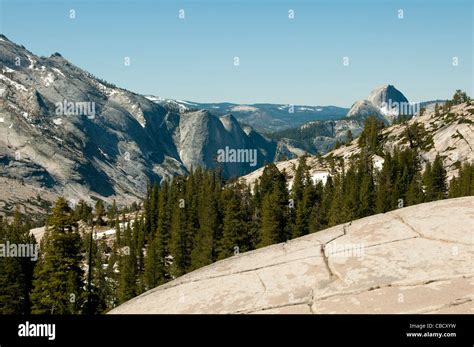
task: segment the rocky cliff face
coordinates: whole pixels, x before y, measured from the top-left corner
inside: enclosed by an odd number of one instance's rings
[[[360,100],[354,103],[347,114],[347,117],[356,117],[354,116],[365,117],[374,115],[383,120],[388,124],[391,124],[400,115],[410,116],[416,113],[415,105],[410,104],[407,98],[398,90],[392,85],[385,85],[376,88],[371,92],[366,100]]]
[[[433,111],[427,111],[421,115],[417,115],[412,118],[405,124],[398,124],[385,128],[382,132],[382,146],[384,151],[393,151],[394,147],[405,148],[414,145],[416,145],[422,160],[422,164],[433,161],[438,154],[443,157],[443,162],[449,178],[457,175],[459,165],[465,162],[474,163],[474,104],[471,102],[453,106],[449,111],[440,111],[438,115]],[[361,150],[356,139],[351,144],[340,148],[331,152],[331,155],[347,159]],[[407,128],[417,123],[420,127],[420,143],[416,144],[411,143],[407,135]]]
[[[395,313],[474,313],[474,271],[472,265],[473,249],[474,197],[467,197],[423,204],[369,217],[275,245],[238,255],[199,269],[149,291],[112,310],[112,314],[174,313],[366,313],[370,314]]]
[[[449,179],[458,173],[459,164],[466,162],[474,163],[474,106],[472,102],[453,106],[449,112],[441,111],[438,115],[432,110],[428,110],[422,115],[415,116],[404,124],[398,124],[387,127],[382,131],[382,146],[385,151],[392,151],[396,147],[404,148],[410,146],[410,142],[406,135],[406,128],[416,123],[423,127],[423,134],[420,139],[421,143],[417,145],[423,164],[433,161],[438,153],[443,157],[444,166],[447,171]],[[352,156],[360,152],[357,138],[349,144],[329,152],[320,159],[315,156],[308,157],[308,164],[314,179],[328,175],[330,171],[326,160],[329,156],[343,158],[347,161]],[[285,161],[281,161],[276,164],[280,171],[285,170],[291,181],[297,166],[297,158]],[[246,182],[252,184],[262,175],[263,167],[241,178]],[[373,156],[375,167],[381,167],[384,161],[383,157]]]
[[[206,111],[187,111],[156,103],[145,97],[117,87],[99,79],[73,65],[58,53],[48,57],[38,57],[23,47],[15,44],[2,35],[0,39],[0,170],[2,178],[0,191],[7,191],[9,186],[16,184],[21,185],[21,201],[15,199],[14,194],[5,194],[0,207],[10,210],[17,201],[31,209],[43,202],[33,204],[27,200],[34,200],[37,194],[46,199],[51,197],[41,193],[45,189],[54,196],[61,194],[74,201],[81,199],[90,200],[91,195],[107,200],[118,198],[123,203],[129,203],[143,195],[148,180],[160,180],[169,176],[183,174],[193,167],[221,167],[225,175],[242,175],[274,159],[276,144],[248,130],[244,131],[232,115],[218,117]],[[255,151],[256,162],[230,160],[218,160],[218,153],[227,147],[231,150],[243,150]]]
[[[271,132],[296,127],[315,120],[329,120],[342,118],[349,112],[347,108],[332,106],[314,106],[300,105],[278,104],[255,104],[247,105],[231,103],[200,103],[189,101],[177,100],[161,98],[157,96],[148,96],[149,99],[165,107],[177,110],[197,110],[201,109],[210,110],[215,114],[219,116],[229,114],[233,114],[240,123],[249,125],[261,132]]]
[[[304,124],[298,129],[293,129],[292,138],[288,139],[283,138],[279,139],[282,145],[290,139],[293,147],[304,149],[309,153],[314,154],[318,153],[323,154],[328,152],[333,148],[337,141],[342,142],[346,142],[349,129],[353,137],[357,137],[361,132],[363,128],[365,120],[370,116],[375,116],[387,125],[392,124],[401,115],[410,117],[418,113],[422,104],[416,104],[410,103],[404,95],[392,85],[386,85],[374,89],[369,95],[367,99],[356,101],[346,115],[347,116],[339,119],[321,120],[312,121]],[[289,133],[282,130],[275,135],[284,134]],[[433,103],[429,103],[423,106],[429,106]],[[313,135],[309,139],[307,134]],[[283,157],[277,157],[276,160],[280,159]],[[432,106],[428,108],[432,111]],[[298,133],[295,137],[294,133]]]

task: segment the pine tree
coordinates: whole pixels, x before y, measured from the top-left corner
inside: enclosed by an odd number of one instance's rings
[[[157,248],[162,272],[162,281],[165,281],[171,278],[169,266],[171,231],[171,213],[170,209],[171,205],[170,198],[170,187],[168,182],[164,182],[159,193],[158,208],[158,217],[156,235],[158,246]]]
[[[159,252],[160,246],[160,241],[158,237],[156,237],[148,244],[147,251],[145,261],[145,265],[144,280],[146,289],[151,289],[157,286],[162,283],[164,278],[163,269],[162,259]]]
[[[170,278],[170,271],[167,260],[169,256],[170,230],[171,225],[169,206],[169,183],[164,181],[158,193],[157,211],[158,213],[157,224],[157,228],[152,240],[149,240],[146,254],[145,263],[144,280],[146,288],[149,289],[153,288],[163,283]]]
[[[153,185],[151,194],[150,199],[150,209],[148,218],[150,219],[148,223],[146,224],[145,228],[145,232],[147,236],[147,237],[152,234],[156,232],[157,228],[158,218],[159,210],[158,212],[159,198],[159,188],[157,183],[155,182]]]
[[[78,204],[76,206],[74,212],[76,222],[77,221],[81,220],[83,221],[87,221],[91,219],[92,215],[92,207],[89,206],[84,200],[80,200]]]
[[[33,271],[35,263],[33,253],[32,258],[24,257],[0,257],[0,314],[26,314],[30,312],[31,303],[28,296],[32,286]],[[10,225],[0,217],[0,242],[5,247],[14,244],[26,244],[33,249],[37,246],[34,237],[29,234],[29,226],[22,222],[19,211],[15,209],[13,220]]]
[[[172,209],[171,230],[170,251],[172,259],[172,263],[170,269],[170,273],[173,278],[183,275],[186,271],[188,262],[189,242],[189,234],[187,230],[187,220],[186,216],[187,208],[187,203],[185,199],[184,183],[185,183],[183,178],[174,178],[172,186],[172,201],[173,205]]]
[[[91,231],[86,239],[85,246],[89,269],[88,283],[84,309],[84,313],[89,314],[99,314],[105,312],[107,309],[107,304],[111,293],[111,287],[107,277],[107,271],[103,265],[107,263],[105,252],[106,252],[107,246],[104,240],[93,240],[93,231]]]
[[[105,214],[105,209],[103,201],[99,199],[96,203],[95,205],[95,209],[94,213],[96,218],[96,221],[97,225],[105,225],[103,218]]]
[[[304,193],[306,185],[311,185],[311,181],[309,173],[309,168],[306,162],[307,156],[303,156],[299,158],[297,170],[296,168],[292,186],[290,195],[291,201],[288,217],[288,222],[292,230],[293,237],[307,233],[307,220],[302,220],[307,217],[303,215],[306,213],[307,206],[302,206]],[[301,230],[302,227],[305,230]]]
[[[218,258],[221,259],[231,256],[238,252],[249,250],[251,247],[249,243],[249,235],[250,231],[249,226],[249,222],[251,218],[249,209],[248,211],[250,194],[247,193],[242,185],[237,183],[224,188],[223,195],[224,206],[223,223],[222,239],[219,245],[219,251]]]
[[[442,158],[438,155],[437,155],[432,165],[427,165],[425,174],[426,196],[427,201],[432,201],[442,199],[446,197],[447,191],[447,177],[445,168],[444,170],[443,162]]]
[[[466,163],[459,168],[459,173],[458,177],[453,177],[450,183],[449,190],[449,197],[453,198],[473,195],[474,191],[473,192],[474,182],[474,167],[471,163]]]
[[[407,206],[415,205],[423,202],[424,200],[424,194],[422,184],[422,179],[421,175],[418,171],[413,177],[408,189],[406,196],[406,202]]]
[[[349,220],[349,212],[347,206],[344,202],[344,198],[343,181],[344,177],[341,173],[335,176],[334,185],[334,194],[331,203],[328,215],[328,226],[334,226],[340,224]]]
[[[310,232],[311,214],[315,205],[317,197],[316,189],[313,185],[311,179],[308,179],[304,187],[302,199],[298,202],[296,214],[296,218],[292,236],[293,238],[305,235]],[[313,215],[313,222],[318,222],[314,220],[317,215]]]
[[[282,241],[281,234],[281,229],[280,224],[278,218],[279,216],[275,215],[273,209],[276,203],[275,198],[272,194],[269,194],[264,197],[262,208],[262,220],[261,235],[260,240],[259,247],[264,247],[273,244],[278,243]]]
[[[139,218],[138,213],[136,213],[133,226],[133,242],[135,247],[136,261],[136,268],[137,288],[137,292],[140,293],[145,290],[145,286],[143,277],[145,264],[144,254],[145,242],[146,235],[145,234],[145,225],[143,217]]]
[[[109,224],[110,226],[114,226],[115,225],[115,221],[118,214],[118,210],[117,205],[115,199],[114,199],[112,204],[107,213]]]
[[[360,147],[367,149],[370,154],[376,153],[378,149],[381,142],[381,130],[383,127],[383,122],[377,120],[376,116],[370,116],[365,121],[363,130],[359,137],[358,142]]]
[[[374,190],[375,192],[375,187],[372,175],[368,174],[363,174],[361,180],[358,199],[359,203],[357,209],[356,218],[362,218],[373,214],[375,206],[375,197]]]
[[[291,191],[291,197],[294,201],[296,203],[300,202],[303,198],[303,194],[305,187],[308,182],[309,178],[309,168],[307,164],[307,157],[306,155],[299,158],[298,163],[297,170],[296,168]]]
[[[118,295],[119,281],[119,270],[120,264],[118,251],[119,247],[116,241],[115,241],[112,246],[110,254],[108,258],[105,277],[109,286],[109,294],[106,301],[107,305],[107,309],[111,309],[115,307],[120,303]]]
[[[137,295],[137,267],[136,246],[134,242],[131,228],[128,222],[124,234],[124,247],[120,250],[119,265],[119,275],[117,293],[119,302],[122,303],[132,298]]]
[[[314,187],[314,202],[312,206],[310,206],[310,213],[308,223],[308,232],[311,233],[317,232],[323,228],[323,222],[324,224],[322,209],[323,211],[324,187],[322,181],[318,181]]]
[[[361,178],[358,174],[356,164],[351,162],[349,167],[342,178],[342,207],[346,214],[344,220],[348,220],[357,219],[358,212],[359,206]]]
[[[214,235],[216,230],[219,226],[217,207],[217,203],[214,194],[214,184],[212,175],[207,175],[201,185],[201,191],[199,199],[199,208],[198,212],[199,222],[199,228],[195,236],[194,245],[191,255],[191,270],[193,270],[212,263],[213,262],[214,248]]]
[[[200,228],[199,223],[199,189],[202,183],[202,169],[199,168],[191,172],[191,173],[187,178],[185,185],[186,216],[185,239],[184,255],[184,268],[185,272],[190,271],[192,262],[191,256],[194,246],[195,248],[194,242]]]
[[[278,181],[278,182],[285,181],[285,177],[278,169],[274,163],[265,166],[261,176],[256,187],[256,193],[255,191],[257,201],[260,207],[263,202],[264,196],[272,192],[274,185],[274,183]]]
[[[34,287],[31,294],[32,308],[32,313],[39,314],[71,314],[80,313],[84,295],[83,271],[81,267],[82,258],[82,243],[80,235],[74,222],[74,216],[65,199],[60,197],[56,202],[41,244],[41,254],[34,272]]]
[[[117,245],[120,246],[122,245],[122,232],[120,224],[118,217],[116,217],[115,222],[115,237]],[[122,222],[125,223],[125,221]]]
[[[473,165],[469,163],[465,163],[462,167],[459,174],[460,182],[461,197],[462,196],[469,196],[474,194],[474,165]]]
[[[329,225],[329,215],[332,203],[335,193],[334,181],[333,176],[328,176],[325,184],[323,188],[323,192],[322,197],[320,213],[320,219],[321,229],[323,229]]]
[[[114,269],[109,267],[109,263],[110,259],[113,255],[107,257],[107,253],[112,251],[106,241],[100,239],[96,244],[95,254],[93,258],[93,263],[94,267],[93,269],[92,284],[95,289],[98,298],[97,302],[98,302],[96,313],[104,313],[106,312],[115,306],[116,296],[116,289]]]
[[[422,180],[424,188],[425,194],[425,201],[432,201],[434,195],[432,179],[432,175],[431,170],[432,172],[432,166],[430,162],[426,162],[425,169],[422,176]]]
[[[377,175],[377,181],[375,203],[375,213],[384,213],[392,209],[392,195],[393,181],[394,163],[391,154],[387,153],[384,159],[384,163],[382,169]]]
[[[453,105],[457,105],[463,103],[471,101],[469,100],[471,99],[467,96],[466,92],[464,92],[458,89],[455,93],[452,99],[452,101]]]

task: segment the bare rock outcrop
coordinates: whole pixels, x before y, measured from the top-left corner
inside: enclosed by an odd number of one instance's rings
[[[134,313],[367,313],[474,313],[474,269],[473,265],[474,245],[474,196],[445,200],[408,207],[384,214],[375,215],[292,240],[235,256],[202,268],[149,291],[112,310],[112,314]]]

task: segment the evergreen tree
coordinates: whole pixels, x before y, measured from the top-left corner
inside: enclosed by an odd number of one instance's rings
[[[357,219],[359,206],[360,202],[360,192],[361,178],[357,171],[356,163],[351,163],[343,178],[341,182],[342,188],[342,207],[346,214],[346,216],[342,219],[347,220]]]
[[[103,201],[99,199],[96,203],[95,205],[95,209],[94,213],[96,218],[96,221],[97,225],[105,225],[103,218],[105,214],[105,209]]]
[[[118,246],[121,246],[122,244],[122,232],[120,224],[118,217],[116,217],[115,222],[115,239]],[[122,222],[125,223],[125,221]]]
[[[33,271],[35,263],[33,253],[31,258],[15,256],[16,257],[0,257],[0,314],[26,314],[30,312],[31,304],[28,296],[32,286]],[[0,216],[0,241],[6,249],[10,245],[14,244],[18,245],[22,244],[27,245],[33,249],[37,246],[34,237],[29,234],[29,226],[22,222],[19,211],[15,210],[12,223],[10,224],[5,221]]]
[[[128,222],[124,234],[124,242],[125,246],[120,250],[119,265],[119,275],[117,293],[119,303],[122,303],[136,296],[137,294],[137,267],[136,246],[133,239],[132,230]]]
[[[413,177],[408,189],[406,196],[406,202],[407,206],[415,205],[423,202],[424,200],[424,195],[422,183],[422,179],[421,175],[418,171]]]
[[[288,221],[291,228],[293,237],[307,233],[307,219],[305,213],[307,213],[308,206],[303,206],[303,199],[305,188],[309,185],[311,185],[311,179],[309,173],[309,168],[306,162],[307,157],[302,155],[299,159],[297,168],[294,177],[290,196],[292,205],[289,210]],[[306,201],[305,204],[310,204],[310,201]]]
[[[217,228],[219,228],[219,224],[218,207],[214,191],[214,181],[212,175],[206,175],[203,179],[204,181],[201,186],[198,215],[199,219],[199,229],[195,235],[194,246],[191,255],[191,270],[193,270],[212,263],[214,259],[214,236]]]
[[[426,188],[426,197],[427,201],[432,201],[441,199],[445,198],[447,193],[446,170],[444,169],[443,162],[442,158],[438,155],[437,155],[432,165],[428,164],[425,170],[424,181]]]
[[[77,221],[81,220],[83,221],[87,221],[91,219],[92,217],[92,207],[89,206],[84,200],[80,200],[76,206],[74,212],[75,220]]]
[[[162,259],[159,252],[160,248],[160,241],[158,237],[156,237],[148,244],[147,251],[145,262],[145,270],[144,275],[145,289],[151,289],[157,286],[163,282],[164,275],[163,270],[163,266]]]
[[[278,218],[279,216],[274,215],[273,209],[276,203],[273,194],[269,194],[264,197],[262,208],[262,220],[261,235],[260,240],[259,247],[263,247],[277,243],[282,241],[280,224]]]
[[[381,170],[377,175],[377,181],[375,203],[375,213],[384,213],[392,209],[392,197],[393,177],[394,165],[391,154],[387,153],[385,157],[383,166]]]
[[[460,90],[456,90],[456,91],[452,99],[452,101],[453,105],[457,105],[462,103],[469,102],[470,100],[470,99],[466,93]]]
[[[112,246],[109,257],[108,257],[105,277],[107,281],[108,285],[108,293],[106,302],[107,304],[107,308],[111,309],[115,307],[120,303],[118,295],[119,281],[120,274],[119,273],[120,264],[119,247],[116,241],[115,241]]]
[[[223,195],[224,206],[223,223],[222,241],[220,241],[218,258],[220,259],[228,257],[233,255],[237,252],[245,251],[251,249],[250,240],[250,232],[249,225],[251,218],[251,213],[248,208],[250,195],[248,191],[240,184],[236,183],[224,188]]]
[[[333,195],[328,215],[328,226],[334,226],[340,224],[349,220],[349,212],[347,206],[344,202],[344,196],[343,183],[344,177],[341,173],[335,176],[334,183],[334,195]]]
[[[372,155],[378,151],[381,140],[381,130],[383,127],[383,122],[377,120],[376,116],[370,116],[365,121],[363,130],[359,137],[358,142],[360,147],[368,150]]]
[[[364,174],[361,179],[358,201],[359,203],[357,207],[357,212],[355,218],[362,218],[373,214],[375,206],[375,197],[374,190],[375,192],[375,187],[372,175]]]
[[[274,243],[283,242],[291,238],[291,232],[288,227],[288,194],[286,186],[286,182],[284,174],[280,176],[276,176],[270,194],[265,195],[262,206],[262,219],[259,248]]]
[[[159,188],[157,183],[155,182],[153,185],[149,203],[150,209],[148,218],[150,219],[148,223],[145,226],[145,232],[147,236],[147,237],[152,234],[156,232],[158,224],[158,218],[159,210],[158,212],[159,198]]]
[[[317,224],[316,215],[312,216],[313,208],[316,204],[317,194],[316,189],[313,185],[310,178],[305,184],[302,199],[298,203],[296,210],[296,218],[293,230],[292,236],[293,238],[305,235],[310,232],[310,223],[312,222]],[[317,214],[317,211],[313,212]]]
[[[329,215],[332,203],[335,193],[334,180],[332,176],[328,176],[326,183],[323,188],[323,192],[322,197],[320,213],[320,219],[321,229],[328,227],[329,223]]]
[[[308,157],[306,155],[299,158],[298,163],[297,170],[296,168],[291,191],[291,198],[297,203],[302,201],[305,187],[309,182],[310,179],[309,174],[309,168],[306,162]]]
[[[173,278],[183,275],[186,271],[189,263],[188,259],[191,249],[189,242],[190,235],[187,229],[187,220],[186,216],[187,208],[187,202],[185,199],[185,195],[184,186],[185,182],[183,178],[177,178],[173,180],[172,190],[173,198],[173,205],[171,227],[170,251],[172,258],[172,264],[170,269],[170,273]]]
[[[308,223],[308,232],[311,233],[317,232],[323,228],[323,222],[324,224],[322,209],[323,211],[324,191],[324,186],[321,180],[318,180],[314,188],[314,202],[311,208]]]
[[[89,314],[97,314],[107,311],[108,303],[111,301],[110,296],[112,295],[110,282],[108,281],[107,274],[107,269],[104,268],[104,264],[107,264],[107,258],[105,254],[108,246],[104,240],[93,240],[93,232],[91,231],[86,239],[85,245],[86,253],[86,257],[88,260],[88,284],[85,299],[84,313]]]
[[[133,242],[135,247],[136,261],[136,269],[137,289],[138,293],[144,292],[145,288],[144,279],[143,279],[145,263],[144,255],[145,241],[146,236],[145,233],[145,225],[143,217],[139,218],[138,213],[135,216],[133,227]]]
[[[271,164],[266,165],[259,180],[258,184],[255,191],[255,197],[259,206],[262,206],[264,196],[272,192],[275,182],[286,182],[285,176],[279,171],[275,164],[271,163]]]
[[[159,193],[158,206],[158,217],[156,234],[158,255],[159,256],[162,274],[162,281],[165,281],[171,278],[169,266],[171,231],[171,216],[170,187],[168,182],[164,182]]]
[[[114,226],[115,225],[115,221],[118,214],[118,210],[117,205],[115,199],[114,199],[112,204],[107,213],[109,224],[110,226]]]
[[[449,197],[453,198],[473,195],[474,191],[473,192],[474,182],[474,167],[471,163],[466,163],[460,167],[459,172],[459,177],[453,177],[450,183],[449,190]]]
[[[41,254],[34,272],[33,290],[31,294],[32,308],[32,313],[39,314],[73,314],[80,313],[84,295],[83,271],[81,267],[82,257],[82,243],[80,235],[74,222],[74,216],[65,199],[60,197],[53,208],[52,215],[48,221],[47,229],[41,243]]]

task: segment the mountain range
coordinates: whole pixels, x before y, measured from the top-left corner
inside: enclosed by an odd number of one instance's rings
[[[3,209],[11,210],[16,202],[23,199],[33,209],[42,203],[40,197],[62,194],[74,202],[83,199],[90,202],[91,196],[110,201],[118,196],[123,203],[130,203],[145,193],[147,182],[161,180],[171,176],[184,174],[196,167],[212,168],[219,166],[226,177],[241,175],[274,160],[277,144],[265,138],[248,126],[242,127],[231,114],[215,115],[206,110],[188,110],[181,112],[167,104],[159,104],[146,97],[115,86],[97,78],[72,64],[58,53],[45,57],[38,57],[25,48],[10,41],[3,34],[0,38],[0,153],[1,191],[9,192],[14,187],[12,194],[5,193],[1,202]],[[218,151],[225,149],[255,151],[256,162],[217,161]]]
[[[23,212],[40,213],[59,195],[63,195],[73,204],[82,199],[90,202],[99,198],[109,203],[116,199],[126,205],[140,199],[145,193],[148,182],[162,180],[172,176],[185,174],[197,167],[221,169],[225,177],[246,175],[268,163],[292,159],[307,153],[327,153],[339,142],[347,142],[348,130],[354,138],[360,135],[366,117],[373,114],[389,125],[401,114],[393,105],[407,103],[408,99],[392,85],[381,86],[370,93],[367,99],[358,101],[350,108],[269,104],[242,105],[229,103],[198,103],[137,94],[109,83],[79,68],[57,53],[47,57],[39,57],[0,34],[0,192],[0,213],[9,214],[18,204]]]
[[[421,163],[424,168],[428,162],[432,163],[437,155],[441,155],[443,159],[443,164],[447,172],[448,179],[458,175],[458,171],[462,163],[474,163],[474,105],[470,103],[463,103],[452,106],[449,111],[426,109],[422,114],[414,116],[406,122],[401,124],[394,124],[385,128],[381,132],[381,149],[386,153],[391,153],[396,147],[402,149],[409,147],[415,147],[420,155]],[[361,149],[357,138],[321,156],[309,156],[307,161],[313,180],[325,180],[332,170],[329,165],[330,159],[343,160],[347,162],[350,158],[359,154]],[[275,163],[280,171],[285,171],[291,182],[296,170],[298,159],[292,159]],[[259,178],[263,172],[263,167],[241,178],[246,184],[254,184]],[[378,155],[373,155],[374,167],[381,168],[384,162],[384,158]],[[412,140],[413,131],[417,132],[417,141]]]
[[[267,133],[281,130],[303,125],[308,122],[316,120],[325,120],[338,119],[344,117],[350,109],[342,107],[332,106],[316,106],[300,105],[278,104],[248,104],[222,103],[202,103],[162,98],[158,96],[146,96],[151,100],[165,107],[173,109],[176,111],[189,111],[201,109],[210,110],[213,114],[218,115],[232,114],[240,123],[248,125],[260,132]]]
[[[356,101],[343,117],[338,119],[326,120],[318,120],[305,123],[304,125],[289,129],[285,129],[271,133],[269,137],[277,141],[284,139],[291,142],[294,147],[302,149],[311,154],[324,154],[333,148],[338,143],[343,143],[348,141],[350,137],[356,137],[361,133],[364,123],[368,116],[374,115],[387,125],[393,124],[402,116],[409,118],[419,113],[421,108],[428,108],[432,110],[436,102],[430,101],[422,103],[410,103],[403,93],[390,84],[377,87],[371,91],[367,98]],[[441,105],[444,101],[438,100],[437,102]]]

